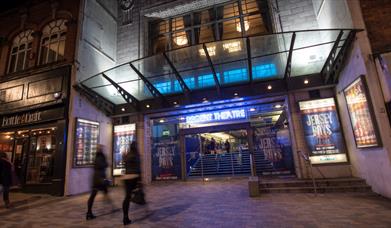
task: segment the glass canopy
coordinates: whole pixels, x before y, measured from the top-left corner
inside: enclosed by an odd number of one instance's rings
[[[90,77],[78,83],[116,105],[128,103],[123,94],[128,93],[134,100],[139,101],[151,99],[157,96],[165,96],[173,94],[183,94],[187,92],[209,88],[218,88],[238,84],[255,83],[263,81],[281,79],[306,75],[320,74],[331,55],[335,58],[348,39],[350,33],[356,31],[351,29],[336,29],[332,30],[315,30],[288,32],[239,38],[201,44],[181,48],[129,62]]]

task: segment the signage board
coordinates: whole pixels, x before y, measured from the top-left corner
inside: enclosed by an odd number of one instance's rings
[[[299,106],[302,118],[302,123],[304,130],[305,139],[309,149],[309,155],[312,163],[317,164],[334,163],[347,162],[347,157],[339,120],[334,98],[327,98],[323,99],[320,99],[304,101],[299,102]]]
[[[222,110],[211,112],[204,112],[186,116],[186,123],[202,123],[217,122],[234,120],[247,119],[247,111],[244,107],[239,109],[234,109]]]
[[[22,126],[32,124],[44,122],[64,118],[64,108],[54,108],[56,109],[43,110],[31,111],[14,114],[8,115],[4,115],[0,117],[0,128],[5,128]]]
[[[97,152],[97,148],[99,135],[99,123],[93,121],[77,118],[76,120],[75,143],[74,162],[74,166],[77,167],[90,166],[94,165],[96,152]]]
[[[367,95],[365,82],[363,77],[361,77],[356,80],[350,85],[344,89],[344,93],[347,105],[356,145],[359,148],[363,148],[380,146],[380,139],[377,134],[377,131],[373,117],[373,112],[370,107],[369,103],[369,99]]]
[[[134,124],[118,125],[114,126],[114,136],[113,143],[114,141],[113,156],[113,175],[116,176],[125,174],[125,167],[123,162],[123,158],[125,154],[127,154],[130,150],[130,146],[133,141],[135,141],[136,133],[136,124],[132,123]]]

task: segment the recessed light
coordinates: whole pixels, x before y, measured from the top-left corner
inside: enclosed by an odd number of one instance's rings
[[[185,120],[185,117],[180,117],[180,120]]]
[[[271,90],[272,88],[271,84],[270,86],[269,84],[267,87],[268,90]]]
[[[206,101],[208,99],[205,97],[201,100]]]
[[[125,108],[121,108],[121,111],[125,111]]]
[[[175,101],[172,103],[175,105],[179,104]]]
[[[150,108],[150,105],[148,104],[147,103],[146,108]]]
[[[252,112],[256,110],[255,108],[251,108],[248,110]]]
[[[309,82],[308,78],[307,80],[306,78],[304,81],[304,84],[308,84]]]
[[[164,119],[160,119],[159,121],[160,123],[164,123],[166,121]]]
[[[237,94],[235,91],[234,96],[238,96],[238,92]]]

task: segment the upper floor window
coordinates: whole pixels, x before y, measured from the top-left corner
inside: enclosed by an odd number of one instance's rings
[[[20,33],[14,38],[10,54],[9,63],[7,73],[11,73],[23,70],[27,68],[28,66],[28,61],[29,57],[31,54],[33,38],[32,33],[34,32],[31,30],[27,30]]]
[[[44,64],[62,60],[64,57],[65,44],[67,28],[66,25],[66,20],[61,19],[52,22],[45,26],[42,32],[42,36],[40,46],[39,64]]]
[[[212,8],[197,12],[192,12],[182,16],[163,20],[153,21],[150,25],[150,54],[154,54],[180,47],[202,43],[227,39],[250,35],[268,33],[269,26],[265,24],[268,20],[267,10],[265,6],[264,0],[243,0],[239,1],[235,1],[229,4],[215,6]]]

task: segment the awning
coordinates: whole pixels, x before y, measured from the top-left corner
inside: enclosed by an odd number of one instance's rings
[[[122,105],[130,104],[134,111],[142,110],[148,101],[159,100],[160,107],[178,106],[178,102],[168,98],[188,97],[200,97],[195,94],[206,90],[215,91],[218,95],[224,92],[225,88],[230,88],[241,85],[242,90],[246,86],[254,87],[259,84],[278,81],[285,90],[289,90],[298,77],[304,76],[308,78],[315,76],[320,77],[323,85],[332,84],[337,81],[338,72],[347,48],[358,30],[350,29],[329,29],[327,30],[310,30],[279,33],[232,39],[189,46],[136,60],[126,63],[100,73],[78,83],[77,87],[85,94],[92,95],[95,100],[103,101],[110,104],[114,110]],[[193,99],[186,99],[191,103]]]

